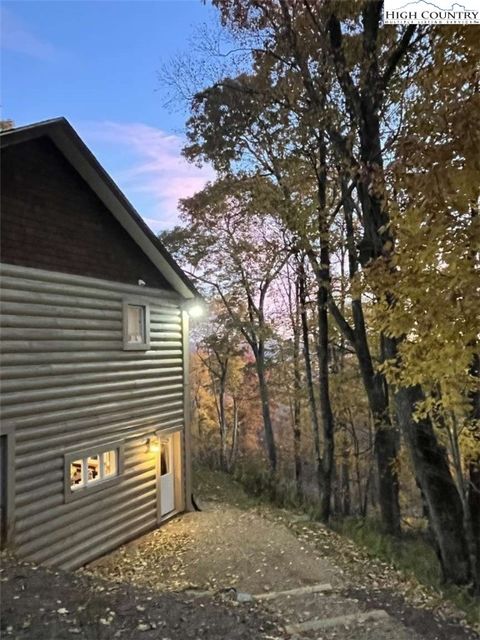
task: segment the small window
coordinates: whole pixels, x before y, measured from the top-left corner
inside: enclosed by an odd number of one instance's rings
[[[128,325],[128,343],[145,343],[145,307],[136,305],[128,305],[128,317],[127,321]]]
[[[116,451],[107,451],[102,454],[103,458],[103,469],[104,477],[108,477],[113,476],[117,474],[117,458]]]
[[[83,460],[79,459],[74,461],[70,463],[70,485],[72,490],[78,489],[84,485]]]
[[[160,460],[160,475],[168,475],[171,471],[171,450],[170,448],[171,444],[170,440],[164,440],[161,445]]]
[[[145,304],[139,304],[131,302],[124,302],[124,349],[141,349],[145,350],[149,348],[149,307]]]
[[[119,447],[101,451],[83,452],[81,454],[67,455],[65,460],[66,464],[66,473],[69,469],[69,487],[71,492],[77,492],[81,489],[87,489],[120,475],[120,455],[123,448]]]

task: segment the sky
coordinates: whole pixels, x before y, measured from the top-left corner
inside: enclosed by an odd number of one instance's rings
[[[152,229],[157,232],[178,222],[177,203],[179,198],[191,195],[203,187],[206,181],[214,177],[210,167],[196,168],[181,157],[186,113],[165,106],[165,91],[158,77],[159,70],[176,55],[188,52],[192,39],[203,24],[215,22],[215,11],[198,0],[14,0],[1,2],[1,106],[3,119],[11,119],[19,126],[60,116],[65,116]]]

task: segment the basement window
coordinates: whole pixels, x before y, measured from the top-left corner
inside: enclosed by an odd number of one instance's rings
[[[131,301],[125,301],[123,305],[123,322],[124,330],[123,334],[124,350],[146,350],[150,348],[149,327],[149,308],[148,304]]]
[[[86,450],[79,452],[65,455],[65,493],[66,497],[71,497],[75,494],[83,494],[85,490],[90,490],[96,488],[102,488],[106,483],[119,478],[123,467],[123,446],[118,444],[94,450]]]

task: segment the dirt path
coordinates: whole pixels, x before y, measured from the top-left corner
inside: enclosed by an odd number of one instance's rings
[[[439,606],[432,595],[418,585],[409,585],[392,567],[368,557],[351,542],[301,515],[259,504],[247,497],[239,487],[223,476],[207,473],[198,487],[202,511],[182,515],[158,529],[77,572],[59,572],[19,562],[4,553],[0,573],[2,607],[1,636],[21,640],[64,640],[75,637],[85,640],[293,640],[472,640],[480,637],[462,625],[457,612],[446,605]]]
[[[1,616],[0,637],[18,640],[111,640],[226,640],[270,640],[275,637],[282,637],[276,626],[256,606],[235,606],[219,597],[195,598],[187,594],[163,593],[125,583],[113,583],[80,573],[57,572],[19,562],[3,554],[0,576],[1,596]]]
[[[480,637],[472,631],[442,615],[443,611],[432,612],[424,598],[418,607],[399,594],[400,580],[394,571],[386,565],[375,567],[350,543],[317,524],[308,522],[301,516],[269,508],[260,508],[247,498],[240,489],[216,476],[211,476],[200,486],[202,511],[175,518],[160,529],[124,547],[89,568],[95,576],[165,591],[209,592],[220,595],[237,607],[251,606],[251,602],[239,605],[236,599],[249,600],[250,596],[327,583],[332,588],[321,593],[278,596],[270,600],[255,603],[255,609],[287,630],[271,637],[288,637],[350,640],[465,640]],[[345,569],[344,556],[349,554],[358,559],[353,570]],[[387,573],[392,588],[383,587]]]
[[[163,590],[205,589],[224,590],[233,587],[243,592],[256,593],[324,582],[341,585],[341,573],[309,545],[305,545],[283,526],[272,523],[252,511],[242,511],[233,507],[206,503],[204,511],[186,514],[173,520],[160,529],[124,547],[92,566],[97,575],[116,580],[127,580],[136,584],[159,588]]]

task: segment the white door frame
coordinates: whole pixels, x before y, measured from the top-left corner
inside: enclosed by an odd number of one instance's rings
[[[173,435],[167,435],[160,439],[160,495],[161,517],[166,516],[175,510],[175,484],[174,461],[173,449],[174,447],[174,439]]]
[[[2,533],[4,538],[1,541],[2,545],[6,546],[13,542],[15,523],[15,428],[12,426],[7,427],[2,424],[1,435],[4,439],[5,448],[3,451],[4,458],[2,462],[2,473],[4,474],[3,481],[7,485],[3,487],[4,493],[3,497],[4,503],[4,517],[5,521],[2,524],[3,529]]]
[[[158,523],[166,520],[179,512],[184,510],[184,498],[183,494],[184,480],[184,433],[183,428],[172,428],[155,432],[159,443],[159,450],[157,456],[157,519]],[[170,478],[173,503],[173,508],[165,513],[165,508],[162,508],[162,481],[161,468],[162,440],[169,439],[169,459],[171,478]]]

